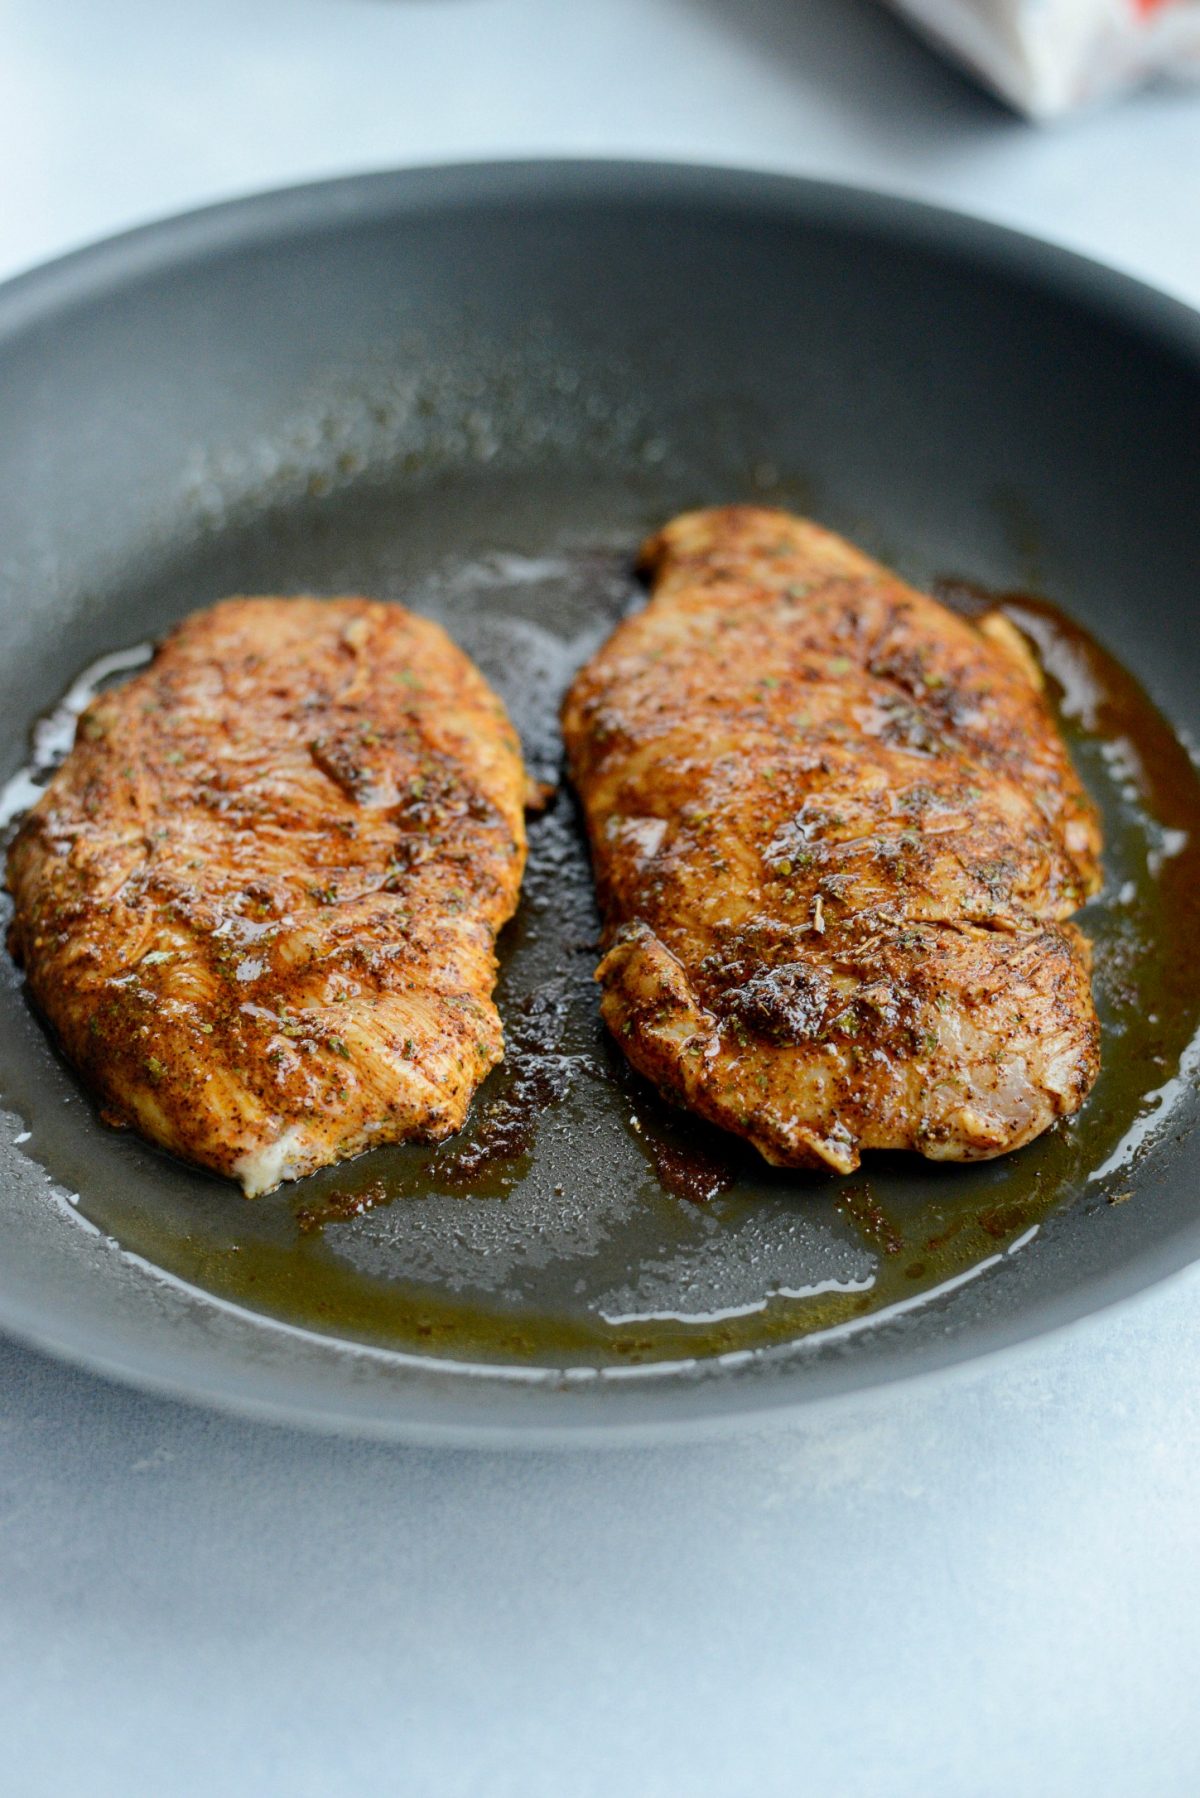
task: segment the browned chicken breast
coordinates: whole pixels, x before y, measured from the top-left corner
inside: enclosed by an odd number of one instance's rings
[[[632,1062],[670,1097],[752,1142],[771,1163],[853,1170],[863,1148],[908,1148],[945,1160],[991,1157],[1023,1144],[1084,1101],[1098,1070],[1098,1026],[1089,989],[1089,946],[1067,917],[1100,884],[1098,823],[1048,711],[1024,641],[1001,619],[979,630],[818,526],[772,510],[731,508],[679,517],[643,549],[653,597],[580,672],[565,702],[564,724],[573,774],[586,809],[609,946],[599,969],[604,1017]]]
[[[516,737],[498,697],[438,626],[397,606],[360,599],[234,598],[184,620],[143,673],[97,699],[81,718],[74,748],[11,847],[7,875],[16,906],[10,941],[38,1004],[110,1115],[185,1158],[238,1179],[251,1196],[381,1142],[440,1139],[461,1126],[476,1086],[502,1055],[502,1029],[492,1000],[495,934],[514,910],[524,864],[523,769]]]

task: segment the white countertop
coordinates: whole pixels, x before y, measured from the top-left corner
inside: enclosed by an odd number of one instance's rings
[[[1200,1787],[1196,1694],[1200,1655],[1200,1270],[1016,1356],[763,1436],[686,1449],[527,1457],[390,1450],[244,1424],[122,1390],[0,1341],[0,1796],[429,1794],[431,1798],[739,1798],[835,1791],[848,1797],[1191,1797]],[[629,155],[736,163],[833,176],[943,201],[1068,243],[1200,304],[1200,93],[1158,91],[1042,134],[1020,124],[935,60],[870,0],[158,0],[0,0],[0,275],[143,219],[257,188],[372,166],[523,154]]]

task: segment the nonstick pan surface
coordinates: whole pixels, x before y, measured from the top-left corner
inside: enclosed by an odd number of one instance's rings
[[[151,1387],[266,1416],[412,1440],[540,1442],[664,1435],[756,1418],[1000,1350],[1134,1292],[1200,1254],[1193,1038],[1200,1015],[1191,873],[1192,735],[1200,741],[1200,320],[1120,276],[996,228],[880,196],[777,177],[650,165],[545,163],[374,175],[256,198],[130,234],[8,285],[0,303],[0,774],[29,763],[32,728],[97,658],[147,642],[185,612],[229,592],[372,592],[439,616],[510,702],[536,776],[560,779],[556,706],[572,669],[639,598],[631,561],[642,534],[682,507],[745,499],[807,511],[959,602],[1002,593],[1044,648],[1074,752],[1106,813],[1110,883],[1093,915],[1106,1071],[1081,1118],[1006,1161],[965,1169],[885,1156],[847,1181],[774,1173],[654,1098],[603,1037],[591,977],[598,931],[580,822],[566,788],[531,826],[532,865],[520,914],[503,939],[499,996],[513,1053],[479,1096],[465,1138],[438,1151],[393,1148],[255,1202],[101,1123],[8,969],[0,983],[0,1325],[60,1355]]]

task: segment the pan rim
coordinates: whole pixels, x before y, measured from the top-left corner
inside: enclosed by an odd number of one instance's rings
[[[377,170],[254,193],[140,225],[25,271],[0,286],[0,346],[159,272],[371,219],[542,204],[695,205],[710,214],[757,215],[801,224],[836,224],[1018,277],[1025,286],[1122,325],[1138,338],[1200,367],[1200,312],[1125,273],[1010,227],[883,190],[741,167],[605,158],[530,158]],[[862,1366],[857,1377],[819,1389],[794,1375],[758,1385],[722,1380],[718,1367],[670,1385],[670,1403],[648,1402],[641,1415],[584,1415],[551,1373],[541,1384],[544,1414],[535,1420],[504,1412],[503,1372],[484,1383],[497,1397],[493,1416],[428,1416],[406,1415],[396,1387],[378,1412],[349,1414],[343,1405],[290,1395],[272,1365],[241,1368],[242,1390],[230,1387],[227,1361],[193,1353],[176,1372],[139,1366],[115,1346],[82,1342],[60,1319],[54,1327],[0,1290],[0,1329],[60,1359],[157,1393],[267,1420],[396,1441],[482,1447],[621,1444],[714,1435],[810,1415],[886,1390],[963,1374],[1034,1349],[1041,1341],[1136,1301],[1167,1280],[1184,1275],[1200,1253],[1200,1242],[1180,1232],[1142,1246],[1122,1267],[946,1343],[921,1345],[917,1365]],[[363,1353],[356,1345],[306,1332],[185,1286],[195,1303],[223,1306],[249,1329],[312,1339],[325,1357]],[[462,1363],[421,1361],[445,1388],[466,1383]],[[399,1368],[409,1357],[369,1350]],[[648,1377],[642,1399],[661,1399]],[[802,1364],[802,1347],[788,1360]]]
[[[751,202],[760,212],[802,218],[807,223],[850,223],[857,229],[963,255],[975,265],[1018,270],[1029,286],[1046,286],[1127,322],[1134,307],[1140,331],[1157,325],[1164,344],[1200,354],[1200,310],[1162,290],[1084,253],[989,219],[878,187],[736,165],[633,158],[551,157],[470,160],[368,170],[257,191],[165,215],[91,241],[0,281],[0,339],[39,318],[185,260],[278,241],[319,224],[327,229],[379,213],[444,213],[449,207],[498,210],[516,201],[609,201],[616,204],[693,201],[743,215]]]
[[[186,1358],[184,1371],[153,1370],[119,1352],[76,1340],[70,1330],[46,1329],[0,1293],[0,1329],[6,1336],[62,1364],[162,1399],[215,1410],[229,1417],[356,1439],[414,1446],[490,1451],[643,1447],[706,1442],[748,1432],[782,1429],[886,1400],[888,1394],[928,1392],[1031,1360],[1046,1346],[1103,1325],[1112,1316],[1140,1305],[1151,1293],[1185,1282],[1195,1265],[1195,1256],[1149,1273],[1140,1285],[1076,1307],[1073,1313],[1017,1330],[1003,1324],[992,1329],[997,1340],[963,1350],[951,1344],[940,1359],[925,1352],[923,1365],[897,1368],[829,1390],[739,1388],[734,1402],[686,1404],[670,1415],[655,1407],[642,1416],[583,1417],[560,1404],[552,1416],[531,1421],[504,1415],[416,1416],[388,1408],[350,1413],[344,1404],[286,1395],[268,1376],[263,1390],[239,1390],[215,1377],[203,1358]],[[155,1269],[163,1281],[204,1307],[228,1313],[252,1331],[294,1341],[327,1355],[375,1361],[397,1371],[435,1372],[446,1386],[471,1384],[493,1395],[517,1384],[509,1370],[412,1355],[323,1335],[229,1302]],[[694,1363],[686,1378],[647,1367],[647,1380],[670,1382],[669,1395],[730,1393],[718,1364]],[[553,1369],[542,1369],[541,1378],[520,1380],[525,1389],[541,1387],[541,1404],[573,1399]],[[782,1347],[781,1359],[803,1360],[803,1342]]]

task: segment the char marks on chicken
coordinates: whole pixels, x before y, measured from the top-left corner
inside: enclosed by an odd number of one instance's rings
[[[258,1193],[379,1143],[441,1139],[461,1126],[476,1086],[502,1055],[502,1028],[493,1000],[496,933],[515,908],[524,862],[524,774],[516,735],[497,695],[439,627],[399,606],[361,599],[233,598],[182,621],[143,673],[98,697],[81,718],[74,747],[12,843],[7,877],[16,905],[10,940],[36,1002],[110,1118]]]
[[[1058,733],[1027,645],[1000,614],[972,625],[823,528],[779,511],[735,506],[680,516],[648,542],[641,555],[653,592],[576,677],[563,711],[572,774],[585,808],[607,937],[599,974],[604,1018],[631,1061],[670,1098],[751,1141],[771,1163],[852,1171],[865,1148],[912,1149],[939,1160],[988,1158],[1018,1147],[1082,1105],[1098,1073],[1099,1030],[1090,989],[1090,946],[1069,917],[1100,885],[1098,820]]]

